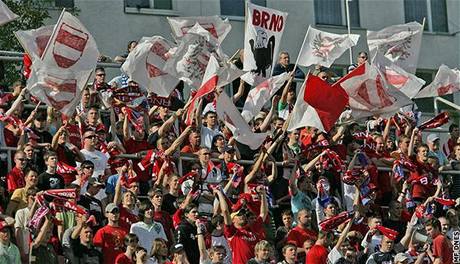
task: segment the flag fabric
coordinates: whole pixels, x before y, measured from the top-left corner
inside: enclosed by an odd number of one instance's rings
[[[248,146],[254,150],[260,147],[260,146],[265,140],[269,133],[254,133],[246,122],[243,118],[240,113],[226,93],[222,92],[217,99],[216,104],[216,111],[219,118],[224,121],[225,125],[229,128],[232,133],[234,138],[239,142]]]
[[[0,26],[12,21],[19,17],[18,15],[12,12],[4,2],[0,0]]]
[[[256,85],[271,76],[272,70],[278,59],[277,55],[284,30],[286,26],[286,21],[288,14],[277,10],[259,6],[251,3],[247,3],[247,12],[245,33],[244,42],[244,61],[243,70],[252,72],[247,75],[251,78],[244,78],[252,85]]]
[[[149,91],[163,97],[168,97],[177,85],[180,80],[163,71],[163,67],[170,57],[170,50],[172,46],[167,40],[159,36],[154,36],[150,38],[143,38],[139,44],[129,54],[122,66],[122,71],[127,74],[130,78],[138,83]]]
[[[444,64],[440,66],[438,71],[432,83],[422,89],[415,97],[416,98],[436,97],[451,94],[460,90],[460,70],[456,69],[451,69]]]
[[[27,54],[29,54],[32,60],[41,59],[42,56],[48,42],[53,32],[55,25],[44,26],[36,29],[21,31],[16,31],[15,34],[16,37],[19,41]]]
[[[216,87],[218,82],[219,76],[218,78],[219,64],[216,59],[213,55],[209,58],[209,62],[207,65],[206,71],[204,75],[203,82],[201,86],[191,100],[190,104],[187,110],[186,118],[185,122],[187,125],[191,125],[193,120],[192,119],[193,113],[194,113],[200,98],[212,92]]]
[[[34,60],[32,64],[32,70],[31,75],[27,83],[27,88],[33,96],[37,97],[41,101],[67,115],[72,115],[75,110],[76,105],[80,103],[81,91],[86,87],[87,81],[96,67],[97,60],[99,53],[94,39],[80,21],[69,13],[64,11],[54,29],[41,60]]]
[[[379,52],[393,63],[409,73],[414,74],[416,70],[418,58],[420,50],[423,30],[423,26],[416,22],[411,22],[405,24],[395,25],[385,28],[379,31],[367,31],[367,40],[371,58],[372,58]]]
[[[220,48],[217,40],[207,31],[198,24],[194,25],[184,37],[172,56],[164,65],[163,70],[164,71],[196,88],[200,87],[210,57],[214,56],[219,62],[223,60],[224,55]]]
[[[304,83],[299,93],[293,110],[291,114],[291,119],[288,128],[288,132],[302,127],[309,126],[314,127],[326,132],[330,130],[345,108],[349,100],[347,93],[340,87],[333,87],[325,81],[318,77],[310,74]]]
[[[449,122],[449,116],[448,112],[443,112],[428,120],[422,124],[418,127],[420,131],[427,129],[433,129],[441,126]]]
[[[334,61],[338,58],[347,50],[357,44],[360,36],[356,34],[337,34],[321,31],[309,26],[309,27],[305,36],[304,41],[298,56],[298,64],[306,67],[319,64],[325,67],[330,67]]]
[[[398,112],[400,108],[413,103],[409,98],[397,89],[392,88],[388,89],[388,84],[387,84],[376,66],[365,63],[360,65],[354,70],[342,78],[332,86],[336,88],[340,87],[345,90],[349,97],[349,106],[352,111],[352,116],[356,119],[376,115],[389,115],[391,116]]]
[[[406,71],[390,61],[384,56],[378,52],[374,58],[372,63],[377,66],[385,78],[386,82],[392,86],[398,89],[403,93],[410,98],[414,98],[426,82],[424,80],[417,77],[413,74],[406,72]]]
[[[245,102],[241,116],[242,115],[246,122],[251,121],[253,117],[257,115],[265,104],[270,100],[289,78],[288,72],[283,74],[271,77],[260,84],[251,90],[250,90]]]
[[[166,17],[171,27],[172,32],[175,39],[180,39],[197,23],[206,30],[221,43],[225,38],[232,28],[227,17],[224,21],[221,17],[217,16],[208,16],[186,17]]]

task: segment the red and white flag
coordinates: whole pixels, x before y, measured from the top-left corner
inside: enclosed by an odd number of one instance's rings
[[[12,21],[19,17],[19,16],[12,12],[5,3],[0,0],[0,26]]]
[[[347,93],[340,87],[333,87],[325,81],[318,77],[310,74],[304,83],[299,93],[291,115],[291,119],[288,127],[288,131],[308,126],[317,128],[322,131],[328,132],[333,126],[347,105],[349,100]]]
[[[460,70],[456,69],[451,69],[445,65],[441,65],[432,83],[427,86],[420,91],[415,97],[416,98],[434,97],[441,96],[454,93],[460,91]]]
[[[393,63],[408,72],[414,74],[416,70],[418,58],[420,50],[423,31],[423,26],[416,22],[411,22],[405,24],[395,25],[385,28],[379,31],[367,31],[367,40],[371,58],[372,58],[379,52]]]
[[[216,59],[213,55],[209,58],[209,62],[207,65],[206,71],[204,75],[203,82],[201,86],[191,100],[187,111],[185,123],[188,125],[191,125],[193,120],[192,119],[193,113],[194,113],[200,98],[212,92],[217,86],[218,81],[219,77],[218,78],[219,64]]]
[[[260,84],[251,90],[250,90],[245,102],[242,113],[241,114],[246,121],[247,122],[251,121],[253,117],[257,115],[265,104],[270,100],[289,78],[288,72],[283,74],[271,77]]]
[[[417,77],[413,74],[406,72],[406,71],[390,61],[382,55],[378,53],[374,58],[373,64],[377,66],[385,78],[386,82],[390,85],[398,89],[403,93],[410,98],[414,98],[414,96],[418,93],[425,83],[424,80]]]
[[[250,84],[255,86],[271,76],[273,68],[277,62],[278,58],[278,52],[283,34],[286,24],[288,13],[252,4],[247,2],[246,24],[244,42],[244,63],[243,70],[251,72],[246,74],[244,80]]]
[[[55,25],[48,25],[35,29],[23,31],[16,31],[15,34],[16,37],[19,41],[27,54],[29,54],[32,60],[40,59],[40,60],[52,34],[54,29]]]
[[[409,98],[397,89],[389,87],[376,66],[365,63],[360,65],[354,70],[342,78],[332,86],[335,88],[343,88],[349,96],[349,105],[352,112],[352,116],[356,119],[368,116],[379,115],[394,115],[402,107],[413,103]]]
[[[133,51],[131,51],[122,66],[122,71],[126,73],[129,77],[147,89],[147,91],[152,92],[162,97],[168,97],[177,85],[180,80],[163,71],[163,67],[170,57],[170,50],[172,46],[167,40],[159,36],[154,36],[150,38],[143,38]]]
[[[81,92],[86,86],[87,81],[95,68],[99,54],[96,43],[91,35],[81,23],[79,20],[67,12],[63,12],[56,26],[44,52],[41,60],[33,60],[31,75],[27,83],[27,88],[33,96],[37,97],[41,101],[67,115],[72,115],[75,110],[76,105],[80,102]]]
[[[309,27],[305,36],[304,41],[298,56],[298,65],[307,66],[320,64],[325,67],[330,67],[336,59],[340,57],[345,51],[357,44],[360,36],[356,34],[337,34],[321,31],[309,26]]]
[[[197,23],[206,30],[221,43],[225,38],[232,28],[227,17],[224,21],[221,17],[217,16],[209,16],[187,17],[168,17],[167,19],[171,27],[172,32],[175,39],[180,39]]]
[[[250,148],[254,150],[260,147],[266,138],[269,133],[254,133],[251,129],[247,123],[243,118],[238,110],[232,101],[225,92],[222,92],[217,99],[216,104],[216,110],[219,117],[231,131],[235,140],[250,147]]]
[[[172,56],[165,64],[162,70],[196,88],[200,87],[210,57],[214,56],[218,62],[223,61],[224,55],[220,49],[218,41],[207,31],[198,24],[194,25],[184,37]]]

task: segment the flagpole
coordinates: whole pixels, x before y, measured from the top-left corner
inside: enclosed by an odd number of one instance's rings
[[[352,1],[350,0],[345,0],[346,14],[347,25],[348,35],[349,39],[351,35],[350,12],[349,7],[349,1]],[[352,47],[350,47],[349,50],[349,55],[350,65],[354,64],[353,63],[353,60]]]
[[[285,127],[283,124],[283,129],[287,130],[288,129],[292,118],[292,113],[294,112],[289,113],[289,114],[288,118],[285,123]],[[309,78],[310,70],[309,68],[303,83],[302,86],[301,90],[303,89],[305,91],[304,87],[305,87],[307,79]],[[300,97],[301,99],[302,97],[302,101],[304,96],[304,95],[298,94],[296,100],[296,102],[293,108],[293,112],[296,108],[297,103]]]
[[[57,30],[56,30],[61,21],[66,10],[64,7],[57,21],[52,33],[46,46],[42,54],[41,60],[43,60],[44,57],[46,53],[49,48],[50,44],[53,39],[55,35]]]
[[[305,35],[304,39],[302,43],[301,50],[300,48],[299,53],[298,55],[293,69],[294,73],[295,73],[296,68],[298,64],[298,62],[300,58],[301,53],[303,49],[306,39],[308,35],[309,30],[311,26],[309,24],[309,26]],[[310,71],[309,69],[308,74]]]

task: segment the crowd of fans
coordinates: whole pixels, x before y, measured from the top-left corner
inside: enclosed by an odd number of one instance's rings
[[[73,116],[64,116],[52,108],[37,107],[28,109],[23,106],[37,104],[36,98],[30,96],[20,81],[11,86],[11,92],[2,94],[0,133],[0,146],[17,148],[12,169],[8,172],[5,153],[1,165],[2,185],[0,225],[0,263],[171,263],[178,264],[219,263],[250,264],[275,263],[453,263],[453,240],[458,239],[459,223],[457,175],[440,174],[444,170],[460,170],[459,127],[453,123],[449,125],[450,139],[442,146],[438,134],[430,134],[424,142],[413,115],[399,114],[391,118],[372,117],[364,121],[340,120],[332,130],[326,133],[312,127],[286,132],[287,122],[296,100],[296,87],[291,78],[251,124],[255,132],[271,132],[262,146],[255,151],[235,140],[216,114],[214,100],[221,89],[202,99],[191,126],[183,125],[185,99],[180,85],[167,100],[169,105],[154,105],[155,95],[147,94],[134,82],[122,75],[107,83],[104,68],[96,68],[94,83],[86,88]],[[239,105],[251,87],[240,80],[234,82],[235,92],[232,100]],[[287,52],[282,52],[274,74],[294,71]],[[338,77],[318,66],[315,73],[326,82]],[[367,59],[367,53],[361,52],[358,59],[359,64]],[[303,79],[304,73],[298,68],[293,75]],[[141,104],[132,103],[140,98],[146,98]],[[131,51],[136,42],[129,42]],[[241,159],[253,162],[241,164]]]

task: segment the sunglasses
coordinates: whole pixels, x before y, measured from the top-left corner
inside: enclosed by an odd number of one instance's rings
[[[96,76],[105,76],[107,74],[96,74]]]
[[[22,161],[26,161],[26,159],[24,158],[17,158],[17,160]]]
[[[136,239],[126,239],[126,241],[125,239],[126,243],[138,243],[138,240]]]
[[[94,167],[92,166],[86,166],[82,168],[85,169],[89,169],[87,170],[94,169]]]
[[[98,137],[95,135],[91,135],[84,138],[89,139],[93,139]]]

